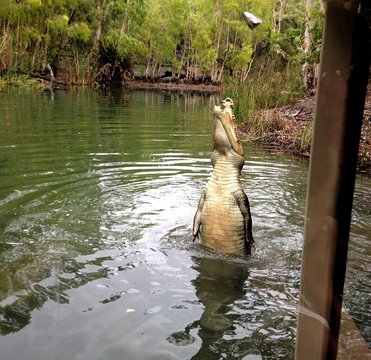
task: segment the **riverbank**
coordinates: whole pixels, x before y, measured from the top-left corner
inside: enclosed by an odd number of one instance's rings
[[[293,104],[281,107],[270,109],[253,111],[250,117],[241,124],[240,129],[242,139],[246,141],[253,141],[258,143],[269,149],[276,151],[282,151],[309,158],[312,138],[312,131],[315,107],[315,95],[297,100]],[[370,177],[371,173],[371,88],[369,84],[366,98],[360,142],[357,168],[358,172],[363,173]]]
[[[310,154],[312,137],[312,132],[315,108],[315,96],[306,96],[295,101],[289,105],[273,108],[261,110],[253,110],[245,121],[239,127],[241,138],[245,141],[250,141],[255,142],[271,150],[291,153],[298,156],[309,158]],[[366,98],[360,142],[357,168],[358,172],[371,176],[371,147],[370,143],[371,135],[371,87],[369,84]],[[184,91],[193,91],[200,92],[219,93],[223,90],[221,86],[206,84],[196,84],[168,82],[149,82],[138,80],[130,80],[125,82],[124,86],[130,89]],[[234,101],[239,102],[237,97]],[[223,92],[228,93],[225,88]]]
[[[244,120],[239,127],[242,140],[254,142],[259,144],[270,150],[286,152],[309,158],[310,152],[315,104],[315,96],[300,97],[288,105],[261,110],[250,110],[247,115],[241,114],[240,118]],[[165,81],[151,82],[135,79],[127,79],[122,86],[129,89],[154,90],[181,91],[205,93],[222,93],[223,97],[230,96],[228,89],[218,85]],[[371,170],[371,87],[369,83],[366,97],[357,168],[359,172],[371,176]],[[0,78],[0,90],[8,87],[35,88],[41,89],[49,87],[49,82],[42,79],[37,79],[23,75]],[[232,96],[237,104],[245,100],[238,98],[238,92]],[[58,80],[66,82],[66,80],[57,78]]]
[[[181,82],[164,81],[154,82],[150,82],[138,80],[129,80],[124,82],[124,87],[130,89],[153,90],[159,90],[182,91],[193,91],[198,92],[217,93],[221,92],[221,86],[210,84],[197,84]]]

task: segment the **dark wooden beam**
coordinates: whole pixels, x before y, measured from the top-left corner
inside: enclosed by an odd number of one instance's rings
[[[339,333],[351,214],[361,125],[370,64],[369,31],[367,16],[368,1],[356,0],[349,1],[341,0],[327,0],[325,4],[325,21],[316,106],[305,219],[298,321],[296,348],[296,360],[336,359]]]

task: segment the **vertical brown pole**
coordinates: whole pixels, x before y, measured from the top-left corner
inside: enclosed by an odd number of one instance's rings
[[[348,1],[342,0],[328,0],[326,4],[325,21],[316,107],[305,220],[300,295],[296,349],[296,360],[336,359],[349,234],[351,213],[359,140],[369,67],[369,32],[366,13],[367,1],[357,0]]]

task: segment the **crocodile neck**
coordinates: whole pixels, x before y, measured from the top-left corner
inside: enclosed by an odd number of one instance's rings
[[[244,164],[244,158],[232,150],[230,150],[223,154],[217,151],[213,151],[211,157],[211,161],[213,166],[212,181],[218,183],[234,183],[238,184],[240,180],[241,171]]]

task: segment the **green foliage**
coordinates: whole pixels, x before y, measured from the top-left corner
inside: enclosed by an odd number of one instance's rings
[[[242,121],[251,117],[251,114],[258,110],[277,107],[287,105],[303,95],[303,88],[300,74],[301,68],[299,64],[289,64],[282,68],[281,62],[273,62],[270,67],[265,68],[260,71],[253,71],[244,84],[231,81],[227,81],[223,92],[223,96],[228,96],[238,100],[235,107],[236,118]]]
[[[130,64],[134,58],[142,56],[146,51],[144,44],[135,38],[127,34],[120,35],[118,30],[113,31],[109,32],[102,43],[102,46],[106,49],[110,49],[111,53],[111,57],[110,61],[116,61],[114,60],[123,61],[124,58]]]
[[[276,30],[272,27],[268,27],[267,32],[265,43],[266,47],[265,48],[265,52],[269,55],[277,54],[281,56],[285,57],[286,55],[283,49],[284,44],[283,46],[285,40],[286,40],[284,35]]]
[[[80,22],[72,25],[67,28],[67,35],[70,40],[83,43],[87,43],[90,39],[91,35],[91,31],[88,24],[84,22]]]
[[[25,71],[36,71],[50,63],[57,73],[59,68],[65,68],[77,82],[94,78],[89,68],[99,73],[106,64],[120,64],[122,74],[137,64],[146,65],[146,77],[155,78],[161,75],[160,69],[166,67],[174,70],[174,77],[183,77],[187,80],[202,80],[208,78],[214,82],[221,82],[227,73],[239,87],[270,62],[279,62],[284,65],[304,62],[315,64],[318,60],[323,20],[318,0],[314,0],[314,5],[310,13],[312,42],[310,51],[304,53],[303,46],[306,17],[304,0],[261,0],[257,1],[235,0],[28,0],[2,0],[0,8],[0,52],[0,73],[21,68]],[[242,18],[242,11],[250,11],[262,19],[263,23],[253,31],[248,28]]]
[[[229,61],[229,66],[232,68],[235,75],[239,75],[246,67],[246,65],[250,63],[253,53],[253,49],[251,45],[245,45],[240,48],[234,49],[234,53],[230,60]]]
[[[310,120],[312,121],[308,121],[300,137],[300,142],[298,147],[298,151],[301,153],[309,152],[311,145],[313,129],[313,122],[311,118]]]
[[[315,64],[319,63],[320,50],[322,42],[322,34],[324,23],[324,16],[321,10],[316,9],[312,9],[311,16],[313,20],[313,25],[310,30],[310,33],[312,38],[312,42],[306,60],[310,64]]]
[[[0,78],[0,91],[5,88],[9,86],[17,87],[22,88],[30,88],[43,89],[44,87],[40,82],[35,79],[32,78],[27,75],[21,75],[9,73],[4,76]]]

